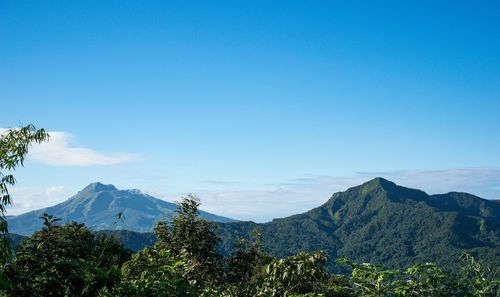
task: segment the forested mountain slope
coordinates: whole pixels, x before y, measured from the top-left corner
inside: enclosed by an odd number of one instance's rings
[[[220,222],[228,219],[202,213],[202,217],[216,221],[221,239],[219,249],[224,254],[229,254],[238,238],[250,239],[254,230],[260,230],[263,248],[272,255],[279,257],[287,257],[301,252],[324,251],[330,260],[329,266],[333,271],[340,267],[333,263],[336,258],[347,258],[356,262],[380,263],[389,267],[406,267],[414,263],[431,261],[436,262],[443,267],[454,268],[458,256],[463,252],[468,252],[494,267],[500,266],[500,204],[465,193],[452,192],[445,194],[429,195],[422,191],[403,187],[381,178],[376,178],[366,183],[335,194],[324,204],[307,212],[261,224],[250,222]],[[168,207],[160,208],[144,217],[131,215],[125,212],[123,225],[112,232],[129,248],[136,251],[153,244],[157,238],[149,231],[151,224],[165,216],[165,211],[170,217],[176,205],[167,205]],[[75,219],[88,225],[95,230],[112,229],[114,217],[109,213],[108,223],[104,224],[88,214],[83,222],[78,217],[65,215],[64,220]],[[110,195],[110,191],[116,195],[144,195],[135,192],[106,189],[96,189],[91,191],[94,196]],[[24,228],[36,229],[41,221],[33,217],[37,214],[31,214]],[[65,203],[72,205],[84,196],[89,197],[87,188]],[[134,230],[119,230],[131,225],[136,226]],[[14,234],[18,227],[14,224],[10,228]],[[56,208],[55,215],[60,215],[60,210]],[[82,209],[76,205],[73,209]],[[46,211],[55,209],[50,207]]]
[[[223,240],[222,249],[229,252],[238,237],[249,238],[252,231],[257,228],[261,231],[264,248],[273,255],[280,257],[290,256],[301,251],[325,251],[331,260],[343,257],[360,262],[380,263],[392,267],[405,267],[416,262],[434,261],[445,267],[452,267],[461,252],[466,251],[495,266],[500,265],[500,204],[468,194],[455,192],[438,195],[428,195],[422,191],[403,187],[381,178],[376,178],[362,185],[335,194],[323,205],[307,212],[261,224],[250,222],[238,222],[220,225],[220,233]]]

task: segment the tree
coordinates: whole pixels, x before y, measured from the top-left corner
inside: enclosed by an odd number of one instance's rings
[[[19,165],[23,166],[25,157],[29,150],[29,146],[33,143],[40,143],[49,139],[49,134],[43,129],[37,129],[32,125],[28,125],[21,128],[15,129],[9,129],[4,133],[0,133],[0,288],[6,288],[10,285],[4,274],[4,267],[11,254],[10,241],[7,237],[8,227],[5,215],[7,205],[11,204],[11,198],[8,187],[15,185],[16,181],[12,173]]]
[[[262,250],[261,235],[257,229],[252,232],[253,239],[252,242],[242,239],[237,242],[234,250],[225,261],[225,273],[222,284],[216,288],[212,287],[205,290],[203,297],[207,296],[222,297],[255,297],[265,275],[264,267],[272,262],[275,259]]]
[[[28,154],[29,146],[34,143],[40,143],[49,139],[49,134],[43,129],[37,129],[32,125],[28,125],[21,128],[15,129],[8,129],[6,133],[0,135],[0,231],[4,237],[8,230],[7,224],[5,217],[6,206],[11,204],[11,197],[9,193],[8,186],[13,186],[17,182],[11,172],[16,169],[19,165],[23,166],[26,154]]]
[[[365,263],[360,264],[351,262],[346,259],[338,259],[337,262],[344,264],[352,268],[351,282],[356,296],[376,297],[391,296],[392,289],[391,280],[400,272],[396,270],[389,270],[380,265]]]
[[[96,296],[100,290],[110,289],[120,281],[120,266],[130,258],[130,252],[113,238],[104,234],[96,235],[88,229],[85,225],[73,222],[60,226],[58,223],[59,219],[45,213],[41,218],[44,222],[44,227],[21,242],[16,251],[14,262],[7,267],[7,274],[13,285],[9,290],[11,296]]]
[[[129,296],[146,297],[150,296],[167,297],[177,297],[198,296],[196,286],[192,286],[184,276],[183,272],[185,271],[186,260],[176,257],[168,250],[156,246],[152,248],[145,248],[132,256],[131,260],[123,264],[121,271],[122,273],[122,281],[110,294],[104,296]]]
[[[424,264],[416,264],[406,269],[405,275],[396,280],[393,284],[395,285],[394,292],[396,297],[414,297],[425,296],[446,297],[450,297],[455,295],[452,289],[454,285],[449,276],[442,271],[435,263],[426,263]]]
[[[244,286],[253,282],[252,277],[256,276],[261,271],[263,267],[271,262],[273,258],[262,250],[261,234],[258,230],[254,230],[253,234],[253,243],[243,239],[238,240],[236,244],[235,249],[227,259],[226,274],[224,278],[226,283],[231,284],[235,284],[239,286]]]
[[[458,282],[460,290],[466,293],[467,296],[481,297],[492,296],[500,296],[500,279],[498,274],[499,272],[498,268],[494,270],[487,266],[475,260],[473,256],[467,253],[463,253],[461,257],[464,263],[460,272],[461,276]]]
[[[200,204],[198,197],[191,195],[183,197],[178,204],[177,215],[173,218],[170,227],[167,222],[160,222],[155,227],[155,232],[158,239],[157,246],[167,249],[175,256],[187,259],[187,277],[191,283],[199,285],[213,285],[218,283],[222,280],[223,272],[223,257],[217,252],[216,247],[220,240],[215,231],[217,226],[213,223],[199,217],[199,213],[198,208]]]
[[[325,269],[325,264],[327,259],[324,253],[302,253],[282,259],[276,259],[266,266],[264,275],[261,286],[258,292],[257,296],[291,296],[300,294],[315,293],[326,293],[326,286],[329,277]]]
[[[177,215],[173,217],[172,222],[168,223],[164,221],[158,223],[154,229],[157,241],[152,248],[145,248],[134,255],[131,260],[123,264],[121,271],[122,275],[121,284],[103,296],[162,296],[166,297],[189,296],[199,296],[203,289],[214,286],[221,283],[224,272],[223,258],[217,253],[216,248],[219,239],[215,232],[215,224],[200,218],[198,208],[200,204],[198,198],[189,194],[178,203]]]

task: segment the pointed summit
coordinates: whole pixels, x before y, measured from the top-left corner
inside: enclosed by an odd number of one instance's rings
[[[271,255],[278,257],[290,256],[290,251],[313,251],[324,250],[330,259],[341,258],[353,259],[358,262],[381,263],[389,267],[407,267],[418,261],[431,261],[452,269],[459,269],[455,258],[465,251],[477,253],[485,263],[491,263],[492,267],[497,267],[500,262],[500,257],[492,251],[500,245],[500,205],[473,195],[462,193],[452,193],[430,196],[421,190],[404,187],[379,177],[365,183],[334,194],[325,204],[304,213],[274,220],[264,224],[242,223],[221,225],[223,239],[231,238],[233,243],[239,234],[251,234],[251,230],[258,228],[262,235],[262,244]],[[332,270],[343,269],[330,261]],[[250,239],[249,235],[243,235],[243,239]],[[227,241],[224,246],[231,246],[231,242]]]
[[[110,184],[95,182],[90,184],[66,201],[50,207],[15,216],[9,217],[9,230],[15,234],[28,235],[41,228],[42,224],[39,218],[43,213],[48,213],[60,218],[62,223],[73,221],[86,224],[86,226],[94,230],[102,230],[125,229],[138,232],[151,232],[155,223],[162,219],[171,220],[177,209],[177,205],[143,193],[138,190],[120,190]],[[200,210],[200,216],[205,219],[217,222],[230,222],[234,220]],[[117,220],[117,215],[121,213],[125,219],[123,221]]]
[[[377,188],[381,188],[385,190],[390,190],[398,187],[398,185],[393,182],[388,180],[381,177],[377,177],[361,185],[364,189],[368,190],[372,190]]]
[[[378,185],[384,187],[391,187],[398,186],[393,182],[388,180],[381,177],[377,177],[367,182],[369,184],[373,184]]]
[[[94,192],[109,191],[114,191],[118,189],[113,185],[111,184],[105,184],[98,182],[93,182],[84,188],[82,191],[88,192],[90,191]]]
[[[372,210],[375,207],[383,207],[388,203],[397,201],[402,202],[406,200],[421,201],[426,201],[429,199],[429,195],[422,191],[417,189],[408,188],[398,185],[395,183],[381,177],[377,177],[358,186],[352,187],[343,192],[336,192],[327,203],[332,204],[347,203],[346,200],[357,201],[357,206],[362,207],[358,210],[362,211],[367,207]],[[368,200],[372,202],[369,204],[364,203]]]

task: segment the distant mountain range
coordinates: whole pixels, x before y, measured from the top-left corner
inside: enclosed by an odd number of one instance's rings
[[[221,240],[220,250],[226,254],[230,253],[237,239],[242,238],[250,239],[253,229],[261,230],[264,250],[275,256],[284,257],[303,251],[324,251],[331,260],[328,267],[333,271],[340,271],[341,267],[336,265],[332,260],[343,257],[359,262],[379,263],[391,267],[404,267],[416,262],[433,261],[451,270],[457,267],[457,259],[462,252],[468,252],[494,267],[500,267],[500,204],[498,200],[486,200],[467,193],[452,192],[438,195],[429,195],[422,191],[403,187],[382,178],[376,178],[366,183],[335,194],[324,204],[307,212],[261,224],[250,222],[236,222],[230,219],[202,212],[202,216],[218,223]],[[38,216],[45,212],[61,217],[64,221],[77,220],[96,230],[111,230],[125,245],[134,250],[153,244],[156,237],[150,232],[152,224],[167,213],[167,219],[171,216],[175,205],[132,190],[120,191],[113,186],[96,183],[89,186],[67,201],[53,207],[9,218],[9,228],[13,233],[28,234],[41,227]],[[117,212],[124,212],[125,223],[116,223]]]
[[[92,183],[64,202],[50,207],[15,216],[8,216],[9,232],[22,235],[28,235],[41,228],[43,224],[39,218],[43,213],[48,213],[60,218],[63,222],[75,221],[83,223],[93,230],[117,230],[124,229],[139,232],[150,232],[157,221],[161,219],[170,220],[176,209],[176,204],[159,199],[143,193],[138,190],[119,190],[112,185],[107,185],[100,183]],[[218,222],[234,222],[235,220],[201,211],[201,216],[208,220]]]
[[[431,261],[436,262],[447,268],[454,268],[461,253],[468,252],[495,267],[500,267],[500,204],[496,201],[486,200],[470,194],[454,192],[437,195],[429,195],[422,191],[403,187],[382,178],[376,178],[366,183],[335,194],[323,205],[307,212],[261,224],[250,222],[238,222],[220,225],[223,250],[230,252],[237,238],[249,238],[253,229],[261,229],[264,248],[274,256],[283,257],[302,251],[325,251],[331,260],[343,257],[360,262],[380,263],[390,267],[405,267],[413,263]],[[336,270],[341,269],[331,261],[330,268]]]

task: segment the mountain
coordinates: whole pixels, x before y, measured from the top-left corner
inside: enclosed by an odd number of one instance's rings
[[[75,195],[64,202],[50,207],[15,216],[8,216],[9,232],[22,235],[28,235],[41,228],[42,224],[39,218],[43,213],[48,213],[57,217],[61,218],[62,222],[76,221],[80,223],[84,223],[93,230],[118,230],[123,229],[140,232],[152,231],[155,222],[161,219],[170,220],[177,207],[176,204],[159,199],[143,193],[138,190],[119,190],[112,185],[107,185],[97,182],[89,185]],[[208,220],[218,222],[231,222],[235,220],[201,211],[201,216]],[[118,217],[121,212],[121,218]]]
[[[324,251],[330,259],[329,266],[331,271],[342,272],[342,267],[335,264],[334,259],[344,257],[357,262],[379,263],[392,268],[406,267],[414,263],[432,261],[453,272],[461,264],[457,260],[462,252],[467,252],[493,267],[500,267],[500,205],[497,201],[483,199],[470,194],[454,192],[436,195],[429,195],[422,191],[399,186],[382,178],[377,178],[358,186],[335,194],[324,204],[307,212],[261,224],[250,222],[235,222],[229,219],[202,212],[202,216],[218,223],[221,238],[220,251],[227,256],[239,238],[251,239],[252,230],[261,230],[263,248],[273,256],[284,257],[295,254],[300,251]],[[53,207],[9,218],[9,228],[13,233],[27,234],[41,227],[37,217],[44,212],[49,212],[67,221],[73,219],[85,223],[95,230],[116,229],[113,231],[100,231],[114,234],[129,248],[136,251],[155,242],[155,236],[150,232],[152,224],[166,213],[171,215],[175,205],[132,190],[119,191],[111,185],[91,184],[69,200]],[[124,212],[125,222],[115,224],[117,212]]]
[[[263,248],[274,256],[283,257],[289,256],[301,251],[325,251],[330,260],[329,266],[331,270],[338,271],[342,268],[333,263],[334,259],[343,257],[359,262],[381,263],[389,267],[405,267],[416,262],[432,261],[451,269],[455,268],[458,258],[462,252],[466,251],[495,267],[500,266],[500,204],[465,193],[452,192],[438,195],[429,195],[422,191],[403,187],[382,178],[376,178],[366,183],[335,194],[323,205],[307,212],[261,224],[250,222],[219,223],[222,242],[221,248],[226,254],[230,252],[238,238],[249,238],[252,231],[258,228],[262,233]]]

